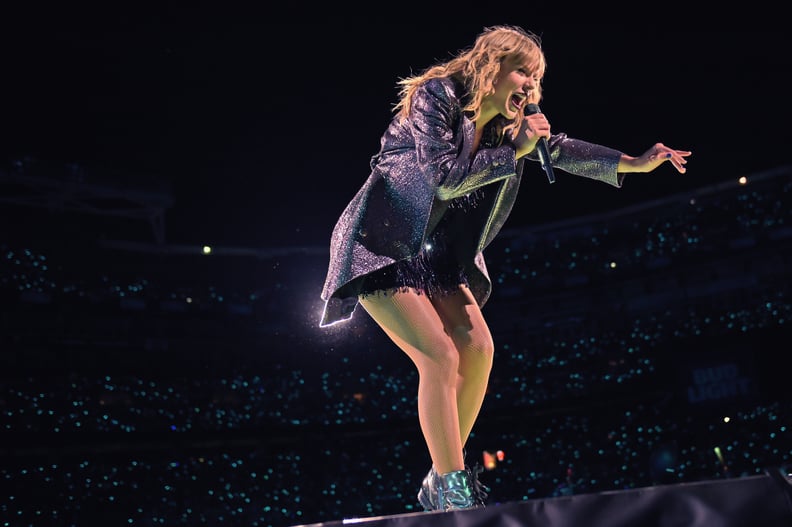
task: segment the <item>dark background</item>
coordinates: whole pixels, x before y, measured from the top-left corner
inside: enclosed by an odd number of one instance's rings
[[[568,4],[550,7],[502,4],[465,12],[413,6],[312,7],[304,5],[239,8],[229,4],[178,6],[172,4],[58,8],[36,4],[6,9],[3,17],[0,157],[7,162],[26,157],[81,166],[92,181],[123,181],[171,192],[175,203],[165,216],[167,242],[254,247],[326,246],[335,219],[368,174],[369,157],[376,152],[397,96],[396,80],[470,45],[483,27],[500,23],[520,25],[542,36],[548,61],[542,106],[555,130],[638,155],[655,142],[693,151],[685,176],[665,165],[650,175],[633,175],[622,190],[562,174],[551,187],[537,164],[524,182],[523,193],[506,227],[517,227],[611,209],[764,171],[787,163],[790,112],[788,76],[792,38],[781,14],[752,4],[751,9],[698,11],[695,20],[687,9],[665,4],[647,9],[581,8]],[[26,227],[53,219],[38,212]]]
[[[328,5],[262,3],[244,9],[232,4],[114,3],[100,6],[30,2],[0,9],[0,170],[37,166],[54,184],[39,183],[44,207],[13,200],[20,182],[0,171],[0,391],[7,440],[0,449],[0,509],[31,525],[189,524],[284,525],[409,511],[429,461],[419,432],[414,401],[417,373],[406,358],[360,310],[349,323],[318,329],[330,231],[340,211],[362,183],[397,98],[396,81],[472,43],[484,26],[515,23],[542,35],[549,64],[542,107],[556,130],[638,155],[657,141],[694,152],[683,176],[666,164],[650,175],[632,174],[622,190],[559,172],[552,186],[536,164],[526,176],[513,214],[486,257],[497,284],[486,308],[498,349],[488,397],[468,452],[473,462],[487,449],[507,451],[500,470],[486,474],[491,503],[755,475],[790,461],[790,406],[785,369],[776,367],[790,339],[790,192],[788,160],[790,32],[783,14],[753,2],[730,9],[661,3],[587,7],[566,3],[455,3],[451,9],[428,3]],[[57,205],[90,184],[97,189],[142,189],[173,196],[166,214],[166,250],[134,243],[94,244],[97,239],[153,242],[150,224],[136,219],[77,213]],[[735,365],[751,389],[731,397],[717,375]],[[230,248],[207,259],[193,250],[204,243]],[[735,178],[762,174],[745,188],[734,184]],[[725,462],[712,455],[715,444],[724,450]]]

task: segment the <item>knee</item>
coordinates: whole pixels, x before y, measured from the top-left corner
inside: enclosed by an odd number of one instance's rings
[[[487,331],[470,331],[466,328],[459,328],[455,330],[454,339],[457,343],[461,353],[478,361],[486,363],[491,363],[494,355],[494,343],[491,334]]]
[[[447,378],[448,383],[453,383],[460,364],[460,358],[459,351],[450,343],[446,346],[436,347],[425,362],[424,360],[421,368],[422,373],[429,374],[436,379]]]
[[[494,355],[494,343],[491,337],[487,336],[475,342],[472,348],[472,352],[484,363],[489,367],[492,366]]]
[[[491,335],[487,332],[486,334],[481,336],[478,340],[476,344],[476,348],[481,355],[485,357],[491,361],[494,355],[495,346]]]

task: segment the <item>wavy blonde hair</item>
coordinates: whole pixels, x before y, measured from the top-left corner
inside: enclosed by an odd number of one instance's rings
[[[536,75],[541,80],[528,103],[538,103],[541,99],[541,81],[546,69],[546,63],[539,36],[517,26],[505,25],[486,27],[477,37],[472,47],[461,50],[449,60],[429,67],[419,74],[399,79],[399,101],[394,107],[394,111],[402,121],[408,116],[416,89],[427,80],[442,77],[455,77],[463,83],[470,95],[470,101],[462,110],[472,112],[474,122],[479,117],[483,98],[495,92],[494,81],[503,66],[509,67],[526,66],[530,73]],[[504,127],[503,132],[516,133],[524,115],[519,111],[513,122]]]

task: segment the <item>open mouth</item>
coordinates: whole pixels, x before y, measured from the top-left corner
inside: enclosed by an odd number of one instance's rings
[[[511,96],[510,101],[511,105],[513,106],[515,110],[520,110],[524,105],[528,97],[524,94],[516,93]]]

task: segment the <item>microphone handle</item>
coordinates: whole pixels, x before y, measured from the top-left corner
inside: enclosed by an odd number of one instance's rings
[[[537,144],[538,157],[550,184],[555,183],[555,178],[553,168],[550,162],[549,146],[546,138],[542,137]]]
[[[548,179],[551,184],[555,182],[555,178],[552,165],[550,161],[549,146],[546,138],[542,137],[537,143],[536,147],[539,159]],[[526,104],[524,111],[524,115],[530,115],[536,113],[541,113],[539,106],[535,104]]]

